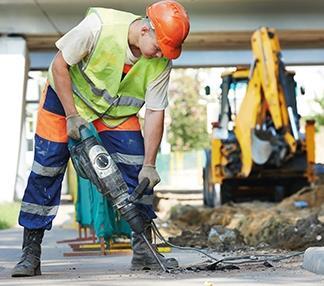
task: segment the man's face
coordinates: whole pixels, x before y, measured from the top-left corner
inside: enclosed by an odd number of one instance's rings
[[[139,47],[143,56],[146,58],[161,58],[163,55],[158,45],[155,33],[153,30],[146,26],[144,26],[141,31],[141,36],[139,42]]]

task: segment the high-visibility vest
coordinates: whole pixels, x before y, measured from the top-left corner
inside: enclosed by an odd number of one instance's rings
[[[101,28],[100,33],[91,54],[84,58],[81,62],[70,67],[70,74],[72,81],[72,86],[75,105],[80,115],[86,120],[90,122],[98,118],[102,118],[105,124],[110,127],[115,127],[122,123],[132,115],[137,114],[144,103],[144,99],[147,87],[153,81],[163,72],[168,64],[168,59],[164,58],[155,58],[149,59],[142,57],[135,63],[125,77],[122,79],[123,70],[128,40],[128,32],[130,24],[134,21],[140,18],[140,16],[125,12],[103,8],[90,8],[87,14],[96,13],[101,21]]]

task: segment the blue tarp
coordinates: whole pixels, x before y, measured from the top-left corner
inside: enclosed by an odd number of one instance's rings
[[[120,218],[119,214],[113,208],[111,204],[97,189],[97,187],[88,180],[85,179],[78,176],[78,194],[76,204],[76,219],[78,223],[82,226],[89,226],[93,228],[97,237],[102,237],[106,240],[112,239],[114,237],[124,235],[130,238],[131,230],[128,224],[124,219]]]

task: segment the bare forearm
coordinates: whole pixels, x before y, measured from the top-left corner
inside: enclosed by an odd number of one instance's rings
[[[145,114],[144,131],[144,140],[145,150],[144,165],[155,165],[156,158],[157,154],[161,141],[163,133],[164,121],[164,111],[156,111],[147,109]]]
[[[66,116],[68,116],[72,114],[76,114],[77,112],[74,102],[72,92],[72,85],[70,76],[69,71],[69,65],[65,62],[61,52],[58,52],[53,63],[52,71],[53,75],[54,82],[57,94],[64,109]]]

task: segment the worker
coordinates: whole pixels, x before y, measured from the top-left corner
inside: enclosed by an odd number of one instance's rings
[[[19,224],[24,227],[21,259],[13,269],[12,277],[41,275],[40,265],[41,245],[45,230],[50,230],[59,206],[62,180],[70,156],[67,145],[68,138],[80,139],[79,127],[92,121],[101,139],[103,145],[115,160],[131,193],[141,180],[146,177],[150,180],[149,189],[137,206],[145,220],[146,234],[151,239],[151,221],[156,217],[152,205],[153,188],[160,180],[155,164],[157,153],[162,137],[164,121],[164,111],[168,104],[167,93],[172,61],[180,56],[182,45],[189,31],[189,18],[183,6],[174,0],[165,0],[148,5],[145,18],[126,12],[103,8],[90,8],[84,20],[56,42],[58,51],[49,68],[48,81],[40,101],[35,139],[35,152],[33,165],[22,201],[19,217]],[[133,256],[132,269],[155,268],[159,266],[141,237],[133,232],[132,237]],[[137,114],[145,102],[146,108],[144,119],[144,137],[142,135]],[[177,267],[177,260],[159,255],[165,267]]]

